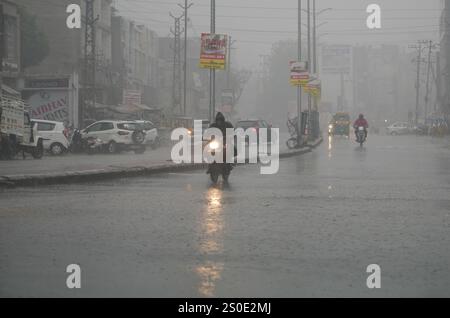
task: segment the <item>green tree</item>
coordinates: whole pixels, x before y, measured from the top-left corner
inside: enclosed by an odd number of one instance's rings
[[[46,34],[38,28],[36,20],[36,16],[30,14],[25,8],[21,7],[19,11],[21,21],[20,25],[21,33],[21,60],[22,70],[32,66],[35,66],[42,62],[48,55],[50,50],[48,40]]]

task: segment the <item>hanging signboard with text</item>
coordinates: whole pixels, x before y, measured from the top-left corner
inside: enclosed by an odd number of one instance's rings
[[[316,98],[319,98],[321,95],[321,81],[318,79],[316,78],[312,80],[306,85],[305,84],[304,91],[307,93]]]
[[[306,85],[309,81],[309,77],[308,66],[307,62],[291,61],[290,64],[290,84],[293,86],[302,86]]]
[[[205,69],[212,69],[225,70],[226,68],[228,45],[228,36],[221,34],[216,34],[202,33],[201,38],[200,63],[199,67]]]

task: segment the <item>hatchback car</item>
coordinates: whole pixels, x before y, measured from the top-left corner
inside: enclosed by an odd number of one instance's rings
[[[68,130],[64,126],[63,122],[52,121],[33,119],[31,121],[33,125],[37,125],[37,131],[40,136],[44,139],[43,145],[45,150],[56,156],[64,154],[69,149]]]
[[[83,141],[89,138],[93,138],[100,139],[104,145],[107,153],[117,153],[121,151],[133,151],[138,154],[144,153],[146,149],[145,141],[146,135],[141,124],[133,121],[111,121],[103,120],[105,121],[100,121],[93,124],[88,127],[81,132]]]

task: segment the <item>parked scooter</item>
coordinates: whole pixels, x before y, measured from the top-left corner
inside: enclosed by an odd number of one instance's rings
[[[69,148],[69,152],[74,153],[83,153],[92,154],[101,153],[105,152],[105,146],[102,140],[98,138],[91,137],[83,140],[81,132],[78,128],[71,131],[70,138],[69,137],[70,143]]]

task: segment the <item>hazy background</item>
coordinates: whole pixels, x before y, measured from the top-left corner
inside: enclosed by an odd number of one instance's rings
[[[319,42],[334,43],[394,43],[407,45],[421,39],[438,39],[439,21],[442,7],[442,0],[380,0],[376,1],[348,0],[316,0],[317,11],[327,8],[334,8],[319,16],[318,23],[328,22],[318,29]],[[216,32],[229,34],[238,41],[235,45],[238,65],[249,67],[257,67],[259,63],[259,55],[264,54],[269,54],[272,44],[280,40],[295,39],[297,35],[297,0],[216,0]],[[121,13],[143,23],[147,24],[161,36],[169,35],[169,29],[172,23],[169,13],[179,14],[183,11],[176,5],[185,1],[119,0],[115,0],[115,4]],[[189,15],[191,21],[189,31],[189,36],[198,36],[203,32],[209,32],[210,20],[210,0],[195,0]],[[378,3],[382,9],[382,31],[368,30],[366,24],[367,15],[366,8],[370,3]],[[306,0],[302,3],[306,10]],[[303,18],[306,24],[306,13]]]

